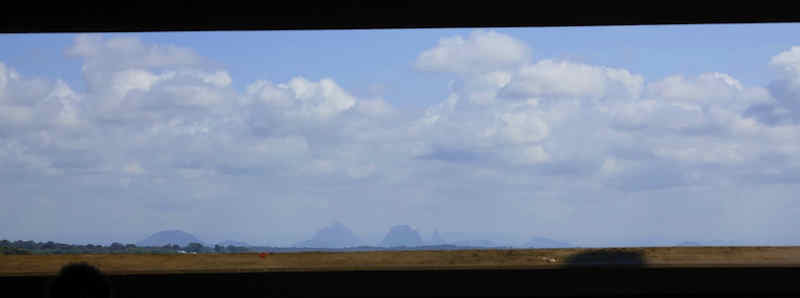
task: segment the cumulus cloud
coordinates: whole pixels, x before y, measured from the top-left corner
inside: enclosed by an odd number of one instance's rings
[[[65,124],[84,123],[84,129],[73,132],[61,129],[25,133],[8,123],[1,127],[14,136],[14,142],[4,141],[3,162],[11,175],[19,176],[23,168],[31,175],[68,175],[53,187],[77,194],[68,201],[77,204],[92,202],[99,208],[121,208],[136,214],[148,214],[148,229],[153,230],[191,221],[198,222],[222,210],[249,214],[246,218],[263,218],[264,214],[252,214],[251,210],[264,209],[271,221],[291,221],[289,214],[302,213],[315,217],[331,210],[320,209],[321,195],[336,203],[322,204],[343,214],[357,215],[348,206],[360,205],[377,210],[402,206],[401,201],[371,203],[354,183],[382,177],[396,182],[384,184],[383,189],[412,181],[416,171],[408,160],[424,146],[410,136],[404,136],[403,122],[387,122],[399,116],[390,104],[380,99],[360,100],[330,79],[314,81],[299,77],[283,83],[253,82],[242,93],[229,88],[232,80],[225,70],[211,68],[188,49],[143,44],[135,39],[106,39],[90,36],[80,36],[70,52],[84,60],[83,74],[89,86],[86,93],[78,94],[62,83],[46,84],[23,80],[17,83],[4,83],[3,94],[16,93],[13,97],[3,96],[3,104],[15,107],[2,109],[18,125],[25,125],[46,114],[39,106],[22,105],[19,94],[44,102],[63,103],[63,111],[53,114]],[[18,80],[3,68],[4,82]],[[249,231],[252,238],[264,231],[256,229]],[[94,220],[110,222],[114,219],[97,216]],[[30,192],[16,185],[16,193]],[[314,229],[313,222],[301,228]],[[103,201],[104,195],[115,199]]]
[[[133,37],[118,37],[107,39],[101,36],[84,34],[76,37],[73,46],[66,50],[67,54],[83,58],[84,62],[83,70],[96,69],[112,70],[136,68],[149,68],[172,67],[190,66],[202,64],[205,60],[190,49],[173,45],[144,44],[140,39]]]
[[[449,87],[453,95],[457,96],[474,104],[488,105],[495,104],[499,97],[501,91],[509,84],[512,77],[511,73],[507,71],[495,71],[473,76],[462,77],[456,80],[451,81]]]
[[[282,115],[289,118],[324,121],[356,105],[356,99],[330,79],[323,79],[318,82],[313,82],[301,77],[296,77],[284,84],[275,84],[264,81],[255,82],[247,87],[247,94],[250,98],[246,103],[255,103],[267,105],[271,109],[280,110]]]
[[[527,233],[519,226],[535,223],[534,230],[545,231],[556,224],[564,235],[582,237],[594,233],[621,240],[627,226],[659,227],[670,219],[651,219],[641,213],[686,212],[681,205],[702,206],[720,221],[744,210],[718,207],[735,185],[769,189],[798,182],[800,128],[794,122],[800,74],[800,47],[778,54],[769,61],[780,77],[768,87],[749,86],[728,74],[710,72],[691,77],[676,75],[652,82],[630,70],[553,59],[532,60],[528,46],[510,36],[492,31],[476,31],[467,36],[446,37],[418,56],[414,65],[421,71],[442,72],[452,76],[448,96],[420,112],[400,109],[380,98],[360,98],[330,78],[315,80],[298,76],[285,82],[253,81],[236,91],[230,74],[189,49],[178,46],[147,44],[134,37],[105,38],[93,35],[79,35],[67,53],[84,61],[82,72],[89,89],[79,93],[63,81],[28,78],[0,61],[0,175],[14,197],[42,197],[47,199],[14,202],[27,215],[44,206],[61,209],[78,202],[89,207],[76,215],[100,214],[93,220],[124,226],[117,218],[139,215],[146,227],[127,227],[132,238],[169,226],[192,223],[218,236],[236,229],[251,239],[270,237],[299,240],[276,231],[263,232],[262,226],[291,223],[299,232],[315,230],[336,213],[354,224],[353,229],[382,234],[381,225],[411,224],[490,231],[504,229]],[[569,222],[582,218],[609,223],[590,232]],[[776,190],[775,205],[794,192],[790,186],[783,192]],[[209,219],[225,215],[232,218],[228,224]],[[81,227],[92,228],[95,222],[75,220]],[[698,198],[696,202],[682,201],[690,194]]]
[[[16,80],[20,77],[14,70],[7,67],[4,63],[0,62],[0,100],[5,100],[6,98],[7,88],[9,81]]]
[[[727,74],[719,73],[704,73],[695,78],[689,79],[679,76],[671,76],[660,81],[651,83],[647,87],[646,96],[653,98],[659,98],[672,103],[690,107],[720,107],[732,110],[740,113],[749,106],[758,103],[769,101],[769,95],[766,89],[758,87],[744,87],[742,83]]]
[[[597,108],[599,111],[610,116],[612,120],[611,126],[617,129],[664,135],[674,135],[686,138],[696,136],[715,136],[724,135],[742,137],[753,134],[757,129],[755,123],[748,119],[746,111],[752,105],[769,101],[770,95],[764,88],[743,86],[739,81],[726,74],[716,73],[706,73],[693,78],[686,78],[679,76],[671,76],[662,80],[648,83],[642,96],[639,100],[612,103]]]
[[[765,102],[756,103],[750,106],[744,114],[766,124],[773,125],[795,124],[800,120],[797,116],[800,111],[800,46],[795,46],[771,58],[769,64],[778,75],[778,78],[770,83],[767,88],[772,98]]]
[[[547,125],[542,119],[529,113],[522,112],[520,113],[505,113],[498,116],[498,117],[503,123],[502,131],[505,138],[513,144],[525,144],[540,141],[548,136],[549,133]]]
[[[640,76],[623,69],[593,66],[565,61],[555,61],[547,59],[533,64],[525,65],[503,91],[504,96],[526,98],[536,97],[545,98],[553,98],[576,97],[595,99],[607,98],[622,99],[638,98],[643,88],[644,79]]]
[[[29,79],[21,76],[14,70],[0,63],[0,130],[10,134],[12,130],[30,131],[36,129],[76,129],[85,124],[81,114],[81,96],[72,90],[67,84],[60,80],[51,82],[40,79]]]
[[[22,177],[33,175],[51,175],[58,174],[60,171],[52,166],[52,162],[46,158],[36,154],[27,146],[17,141],[5,141],[1,143],[0,152],[0,161],[3,165],[3,178],[6,179],[10,176],[18,175]]]
[[[775,56],[771,58],[769,64],[778,70],[782,75],[791,77],[796,76],[800,73],[800,46],[792,46],[789,50],[782,52]]]
[[[146,44],[137,38],[128,36],[107,38],[101,36],[84,34],[76,37],[72,46],[66,51],[68,55],[80,58],[83,62],[82,73],[89,91],[82,96],[84,115],[86,119],[102,120],[108,125],[113,123],[129,125],[175,121],[183,121],[187,116],[201,118],[209,112],[222,111],[229,114],[235,102],[236,94],[229,87],[233,80],[224,69],[213,66],[210,60],[197,55],[193,50],[173,45]]]
[[[362,100],[358,102],[357,108],[362,114],[371,116],[378,117],[393,113],[394,111],[391,105],[382,99],[375,99],[373,100]]]
[[[659,81],[645,82],[644,78],[627,70],[545,59],[534,63],[521,62],[518,69],[488,74],[478,72],[458,78],[451,87],[452,93],[448,99],[428,110],[418,123],[428,128],[426,139],[436,139],[434,148],[441,148],[424,157],[445,160],[462,160],[489,159],[493,156],[509,165],[534,165],[530,170],[545,175],[567,171],[590,177],[600,173],[604,185],[626,191],[682,187],[699,183],[695,177],[710,176],[720,167],[738,167],[742,172],[758,164],[762,157],[777,153],[775,148],[793,148],[787,136],[775,129],[751,120],[746,110],[772,100],[770,89],[754,86],[746,86],[726,73],[704,73],[690,79],[676,74]],[[792,63],[788,53],[773,58],[772,64]],[[764,143],[775,145],[772,149],[764,149]],[[685,171],[695,171],[695,176],[686,176]],[[588,145],[592,150],[576,149]]]
[[[466,74],[489,72],[516,66],[527,61],[530,57],[530,50],[525,44],[507,35],[491,31],[474,31],[466,38],[459,35],[440,39],[436,47],[426,50],[419,55],[415,64],[417,68],[424,71],[447,72]]]
[[[547,161],[551,158],[548,153],[544,151],[543,147],[539,145],[535,145],[533,146],[527,146],[515,148],[516,150],[512,151],[514,161],[524,164],[535,164]]]

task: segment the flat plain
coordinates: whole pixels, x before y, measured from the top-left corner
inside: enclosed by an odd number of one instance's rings
[[[256,253],[220,254],[100,254],[26,255],[0,255],[0,276],[55,275],[66,263],[85,262],[97,267],[108,275],[178,273],[296,271],[440,270],[477,269],[516,269],[555,268],[575,266],[615,266],[619,265],[646,267],[734,267],[738,266],[783,267],[787,266],[800,267],[800,247],[782,246],[778,247],[679,247],[542,249],[494,249],[472,250],[331,252],[271,253],[263,257]]]

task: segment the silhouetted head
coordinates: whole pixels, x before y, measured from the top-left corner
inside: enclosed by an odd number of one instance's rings
[[[110,283],[104,275],[96,268],[86,263],[74,263],[65,266],[61,269],[58,275],[51,283],[48,290],[47,297],[112,297]]]

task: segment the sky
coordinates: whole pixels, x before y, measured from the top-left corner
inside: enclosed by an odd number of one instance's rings
[[[708,25],[315,31],[177,32],[96,34],[0,34],[0,204],[0,239],[86,243],[137,242],[158,231],[180,229],[210,243],[231,239],[257,245],[287,245],[311,238],[316,231],[337,220],[367,243],[379,243],[392,226],[408,224],[429,240],[435,228],[448,240],[489,240],[512,246],[540,236],[584,246],[668,245],[686,241],[755,245],[800,245],[798,186],[800,179],[800,42],[790,37],[800,30],[799,24]]]

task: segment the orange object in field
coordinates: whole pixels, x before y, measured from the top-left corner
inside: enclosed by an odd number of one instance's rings
[[[265,252],[263,252],[259,254],[259,257],[264,258],[269,254]]]

